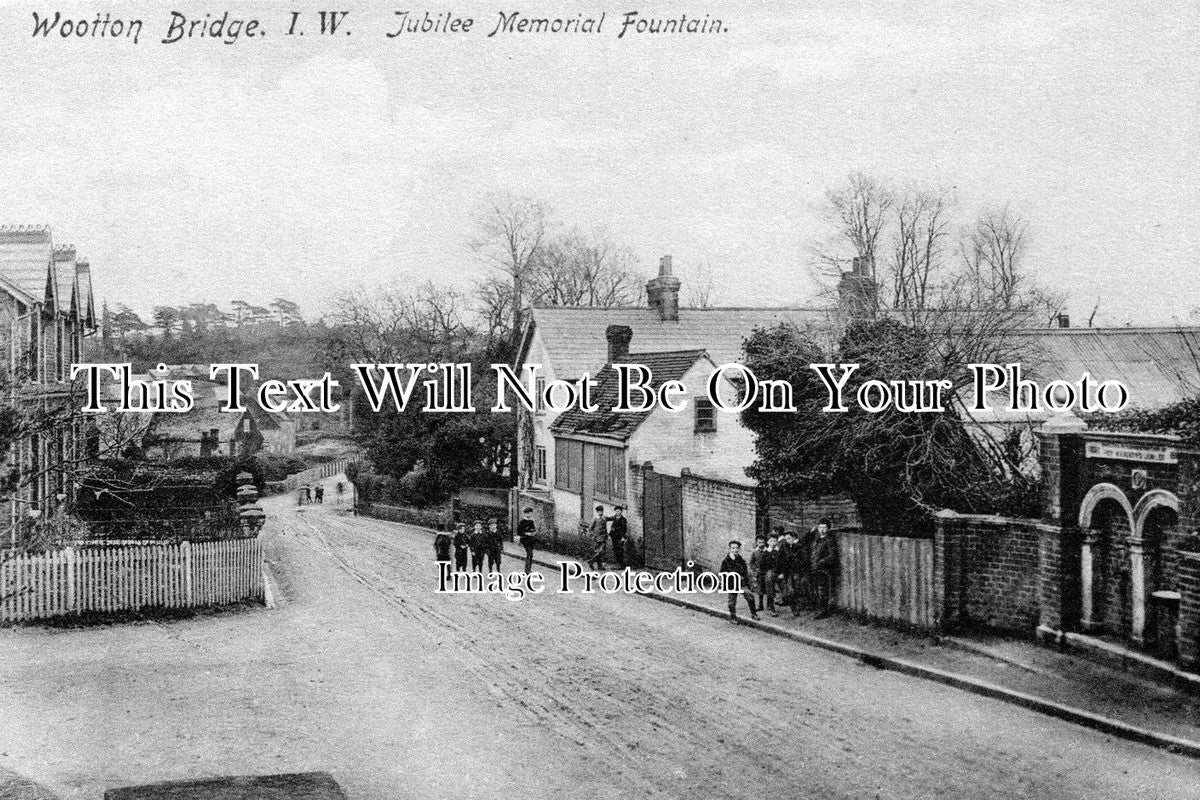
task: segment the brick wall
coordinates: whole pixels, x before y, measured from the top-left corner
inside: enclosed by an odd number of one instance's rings
[[[846,496],[829,496],[812,499],[805,499],[794,497],[771,495],[766,502],[766,511],[767,525],[772,528],[778,526],[802,532],[812,529],[823,518],[829,519],[833,527],[840,529],[860,527],[860,522],[854,502]]]
[[[1041,551],[1042,527],[1035,521],[947,513],[939,516],[935,530],[935,581],[941,581],[941,623],[947,627],[971,625],[1031,635],[1039,622],[1041,602]]]
[[[1188,670],[1200,672],[1200,553],[1181,553],[1179,561],[1179,589],[1181,596],[1179,616],[1178,660],[1181,667]]]
[[[695,562],[697,567],[715,570],[726,552],[729,539],[740,539],[746,549],[752,547],[758,523],[758,505],[755,488],[689,474],[685,471],[683,475],[682,490],[684,557]]]

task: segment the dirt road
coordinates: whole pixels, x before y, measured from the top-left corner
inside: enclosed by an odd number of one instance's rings
[[[0,721],[0,768],[13,769],[71,798],[99,798],[107,786],[228,774],[328,770],[354,798],[699,798],[960,797],[1161,798],[1194,796],[1200,769],[1196,762],[1110,738],[994,701],[898,675],[644,598],[546,593],[514,603],[499,596],[437,596],[430,535],[401,525],[343,515],[334,505],[296,510],[289,500],[269,501],[268,549],[280,596],[280,608],[184,620],[72,630],[0,630],[0,686],[6,699]]]

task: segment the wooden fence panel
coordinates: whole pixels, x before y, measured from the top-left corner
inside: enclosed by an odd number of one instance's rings
[[[256,538],[190,543],[123,544],[112,546],[79,546],[41,553],[0,553],[0,624],[62,616],[74,613],[133,611],[145,608],[181,608],[263,599],[261,542]]]
[[[847,610],[884,620],[895,621],[921,627],[934,627],[933,592],[933,544],[931,540],[869,535],[851,532],[838,532],[841,573],[841,582],[838,592],[838,604]]]

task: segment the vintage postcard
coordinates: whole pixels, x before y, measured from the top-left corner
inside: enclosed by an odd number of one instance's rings
[[[1196,3],[887,1],[498,4],[0,2],[0,800],[359,800],[541,798],[1189,798],[1200,786],[1200,18]]]

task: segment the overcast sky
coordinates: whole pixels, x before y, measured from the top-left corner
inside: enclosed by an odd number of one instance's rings
[[[160,46],[168,15],[159,4],[113,6],[114,15],[145,19],[142,41],[32,39],[31,6],[0,5],[0,223],[49,223],[59,243],[73,242],[93,261],[98,296],[137,307],[239,297],[262,304],[281,294],[319,315],[336,292],[399,278],[469,282],[484,271],[469,249],[473,210],[487,190],[508,189],[542,198],[565,222],[604,227],[638,253],[647,271],[670,252],[685,282],[696,263],[712,265],[722,305],[803,303],[813,293],[804,247],[823,233],[816,212],[825,189],[856,169],[888,178],[954,187],[963,208],[1009,202],[1032,222],[1032,263],[1043,281],[1070,291],[1072,313],[1086,317],[1098,298],[1104,323],[1168,323],[1200,305],[1200,22],[1196,3],[823,2],[657,6],[720,17],[730,29],[724,35],[615,38],[622,6],[546,2],[526,10],[549,15],[609,11],[603,36],[486,36],[500,7],[460,2],[454,7],[479,19],[472,35],[387,38],[391,8],[350,2],[352,36],[285,38],[286,13],[246,3],[240,14],[262,18],[267,37],[229,47],[207,40]]]

